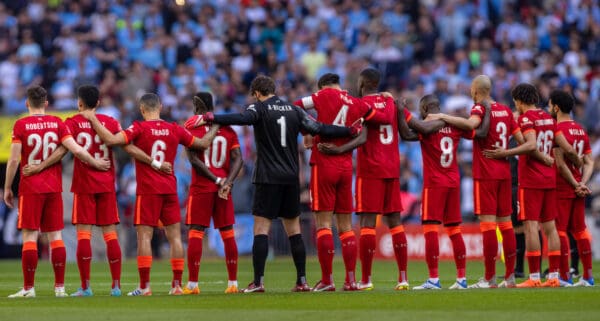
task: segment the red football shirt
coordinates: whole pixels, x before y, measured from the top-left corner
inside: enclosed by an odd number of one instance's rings
[[[557,134],[562,133],[570,145],[575,149],[579,156],[585,155],[591,153],[591,149],[588,136],[584,130],[577,122],[571,120],[557,123]],[[562,176],[557,168],[557,180],[556,184],[557,188],[558,197],[575,197],[574,188]],[[577,182],[581,182],[582,174],[582,169],[574,166],[572,162],[565,157],[565,161],[573,176]]]
[[[508,142],[511,136],[520,130],[514,118],[512,111],[506,106],[496,102],[491,104],[490,119],[490,125],[488,135],[484,138],[475,138],[473,142],[473,163],[472,167],[474,179],[491,179],[495,180],[502,179],[510,179],[511,176],[509,159],[493,159],[487,158],[481,153],[485,150],[494,149],[495,145],[504,149],[508,148]],[[485,111],[485,107],[481,105],[477,104],[472,107],[471,115],[475,115],[483,119]]]
[[[199,159],[203,161],[210,170],[215,176],[225,178],[230,173],[230,151],[240,147],[236,133],[228,126],[220,127],[210,147],[205,150],[196,152]],[[215,182],[204,176],[198,173],[192,167],[192,179],[190,189],[190,193],[199,193],[216,192],[219,188]],[[190,131],[195,137],[202,138],[209,130],[211,126],[201,126]]]
[[[75,157],[74,164],[71,191],[75,193],[103,193],[115,191],[115,170],[113,157],[111,148],[107,147],[93,129],[90,122],[82,116],[78,114],[66,120],[65,123],[74,137],[77,143],[90,153],[95,159],[110,159],[112,163],[111,168],[107,171],[100,171],[83,162],[79,159]],[[98,119],[111,133],[115,134],[122,130],[120,124],[112,117],[100,114],[96,114]]]
[[[457,150],[461,137],[472,139],[474,136],[474,131],[464,131],[452,126],[445,126],[435,133],[428,135],[420,135],[420,141],[423,163],[423,185],[425,188],[436,187],[460,187],[460,177],[457,159]]]
[[[387,118],[391,120],[389,124],[380,124],[366,123],[367,129],[367,139],[366,143],[360,146],[357,151],[357,176],[367,178],[399,178],[400,174],[400,169],[399,160],[397,115],[395,103],[392,98],[385,98],[379,95],[368,95],[361,99],[374,107],[378,114],[381,113]],[[407,122],[410,120],[411,114],[405,109],[405,118]]]
[[[539,151],[547,155],[552,155],[552,149],[554,145],[554,140],[556,132],[556,127],[555,120],[547,113],[540,109],[532,109],[519,116],[518,123],[524,135],[530,131],[534,131],[536,134],[537,147]],[[519,187],[525,188],[542,189],[552,189],[556,188],[556,170],[552,167],[547,166],[542,162],[527,154],[519,155],[518,172]]]
[[[331,124],[341,126],[349,126],[361,117],[369,118],[375,111],[366,103],[360,99],[351,96],[345,91],[332,88],[325,88],[309,96],[295,102],[294,104],[303,108],[314,108],[317,112],[317,120],[325,124]],[[314,140],[310,163],[322,166],[326,166],[352,169],[352,151],[338,155],[325,155],[318,151],[317,144],[322,142],[325,143],[332,143],[338,146],[343,145],[352,139],[350,138],[325,138],[317,136]]]
[[[12,143],[22,144],[21,159],[21,168],[28,164],[35,165],[39,164],[50,156],[53,151],[66,139],[71,137],[71,133],[59,117],[48,115],[31,115],[20,119],[15,122],[12,135]],[[62,192],[62,167],[60,161],[37,174],[29,176],[21,176],[19,188],[19,195]]]
[[[194,138],[191,133],[175,123],[171,123],[161,120],[152,120],[150,121],[135,121],[130,127],[123,131],[127,143],[132,143],[157,161],[174,163],[177,151],[178,143],[187,147],[192,145]],[[148,194],[176,194],[176,179],[173,173],[168,175],[153,169],[150,165],[140,162],[136,160],[136,173],[137,189],[136,193],[139,195]]]

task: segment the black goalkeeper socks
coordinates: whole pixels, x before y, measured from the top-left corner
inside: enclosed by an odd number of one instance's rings
[[[302,284],[306,283],[306,252],[304,243],[301,234],[296,234],[289,237],[291,251],[294,262],[297,272],[297,277],[296,284]]]
[[[267,256],[268,254],[268,236],[263,234],[255,235],[254,238],[252,250],[253,257],[254,279],[254,284],[258,286],[262,284]]]

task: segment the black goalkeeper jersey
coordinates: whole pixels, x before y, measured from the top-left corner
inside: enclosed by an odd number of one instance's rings
[[[319,124],[303,110],[283,100],[276,96],[272,96],[264,101],[251,104],[247,106],[244,112],[239,114],[219,115],[214,115],[214,123],[225,125],[253,125],[255,142],[257,149],[257,158],[253,178],[253,184],[298,184],[298,134],[302,131],[306,133],[331,137],[345,137],[350,136],[350,128]]]

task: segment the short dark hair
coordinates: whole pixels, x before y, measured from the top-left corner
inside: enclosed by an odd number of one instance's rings
[[[557,105],[561,112],[568,114],[572,111],[573,107],[574,107],[575,101],[572,95],[565,91],[561,90],[555,90],[551,92],[550,97],[551,104]]]
[[[512,89],[511,94],[512,98],[516,101],[520,101],[528,105],[536,105],[540,100],[538,91],[536,87],[528,83],[521,83]]]
[[[92,85],[83,85],[78,88],[77,93],[78,97],[83,103],[85,108],[95,108],[98,103],[100,94],[97,87]]]
[[[431,106],[439,109],[440,105],[440,101],[438,97],[434,94],[429,94],[422,97],[419,102],[420,104],[428,107]]]
[[[213,111],[213,99],[212,95],[208,92],[197,92],[193,97],[193,103],[195,111],[195,113],[197,113],[202,109],[206,111]]]
[[[153,111],[158,109],[160,105],[160,99],[157,94],[151,93],[147,93],[143,95],[142,95],[139,101],[140,105],[143,106],[144,109]]]
[[[37,108],[43,107],[47,100],[47,92],[43,87],[39,86],[33,86],[28,88],[26,92],[27,100],[29,103],[30,107]]]
[[[377,89],[379,86],[380,81],[381,77],[381,73],[376,69],[372,68],[365,68],[360,74],[360,75],[364,80],[363,84],[366,86],[370,89]]]
[[[259,92],[261,95],[266,96],[270,95],[275,93],[275,89],[276,89],[274,80],[271,78],[267,76],[262,75],[258,75],[251,83],[250,88],[250,93],[252,94],[255,92]]]
[[[332,73],[326,73],[319,78],[317,84],[318,88],[321,89],[325,86],[330,85],[340,84],[340,76],[336,74]]]

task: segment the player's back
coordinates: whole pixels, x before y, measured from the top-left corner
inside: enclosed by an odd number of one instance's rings
[[[584,129],[578,123],[572,120],[557,123],[557,133],[562,133],[569,144],[573,147],[580,157],[586,154],[591,153],[591,149],[588,136]],[[560,174],[557,167],[557,191],[560,193],[568,193],[571,197],[573,193],[573,188]],[[582,177],[582,168],[575,166],[569,159],[565,157],[565,162],[570,171],[577,182],[580,182]]]
[[[112,163],[111,169],[107,171],[100,171],[76,158],[74,159],[73,178],[71,187],[71,191],[75,193],[102,193],[115,191],[115,172],[114,161],[112,155],[112,149],[105,145],[92,127],[90,122],[82,116],[78,114],[64,121],[71,132],[76,142],[92,155],[95,159],[110,159]],[[113,118],[107,115],[97,114],[98,120],[113,134],[117,133],[122,130],[120,124]]]
[[[216,177],[227,177],[230,170],[230,151],[235,148],[239,148],[239,144],[236,133],[229,126],[219,127],[219,129],[209,148],[202,150],[194,151],[198,157]],[[192,167],[192,178],[190,191],[197,192],[214,192],[218,190],[217,185],[210,179],[198,173]],[[203,126],[190,130],[190,133],[196,137],[203,138],[210,129],[210,126]]]
[[[28,164],[33,165],[39,164],[50,156],[55,149],[60,145],[62,141],[72,136],[68,129],[60,118],[52,115],[30,115],[16,121],[13,130],[13,142],[20,142],[22,146],[21,157],[21,168]],[[60,161],[41,172],[27,177],[21,176],[19,191],[19,195],[28,194],[51,193],[62,191],[62,167]]]
[[[317,120],[325,124],[330,124],[340,126],[349,126],[364,115],[369,111],[369,107],[359,99],[351,96],[345,91],[332,88],[325,88],[311,96],[317,115]],[[348,142],[352,138],[325,138],[317,136],[314,142],[311,157],[311,164],[314,164],[337,167],[344,167],[351,168],[352,164],[352,151],[339,155],[326,155],[320,152],[317,147],[318,143],[323,142],[332,143],[339,146]]]
[[[370,95],[362,97],[362,100],[374,108],[379,113],[385,114],[387,118],[391,120],[389,124],[374,124],[366,123],[367,129],[367,139],[366,143],[360,146],[357,151],[357,175],[361,177],[382,178],[397,178],[400,176],[399,161],[398,135],[396,106],[392,98],[386,98],[380,95]]]
[[[175,123],[171,123],[161,120],[150,120],[146,121],[136,121],[128,128],[124,132],[127,138],[127,141],[132,143],[154,159],[162,163],[165,162],[174,163],[177,152],[177,148],[179,144],[190,146],[194,138],[189,132]],[[174,174],[166,174],[155,170],[149,165],[136,160],[137,194],[176,194],[176,180]]]
[[[508,159],[497,159],[487,158],[483,155],[483,151],[492,149],[499,147],[506,149],[511,135],[520,130],[511,111],[507,106],[495,102],[490,105],[490,124],[487,136],[483,138],[475,138],[473,142],[473,177],[476,179],[506,179],[510,177],[510,165]],[[483,115],[483,106],[479,105],[474,105],[472,113],[479,111]]]
[[[253,183],[268,184],[290,184],[298,182],[298,136],[302,119],[298,108],[282,100],[278,96],[274,96],[266,100],[251,105],[247,108],[254,108],[259,115],[259,121],[254,124],[254,132],[257,151],[257,159],[253,179]]]
[[[457,159],[457,151],[461,137],[472,139],[473,135],[473,131],[463,131],[453,126],[445,126],[436,132],[428,135],[420,135],[420,140],[423,162],[424,187],[460,187],[460,177]]]
[[[519,116],[519,125],[524,135],[533,130],[536,135],[537,150],[542,153],[551,156],[554,142],[556,127],[555,120],[547,113],[540,109],[535,108],[527,111],[523,114]],[[519,156],[519,186],[524,188],[547,189],[551,189],[556,188],[556,175],[554,167],[545,165],[543,162],[530,155],[525,154]]]

